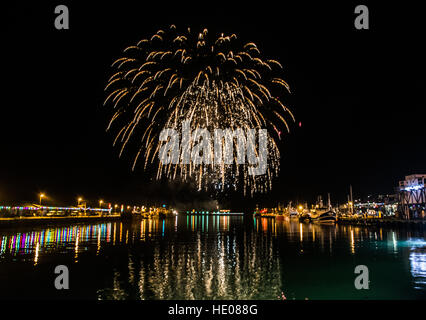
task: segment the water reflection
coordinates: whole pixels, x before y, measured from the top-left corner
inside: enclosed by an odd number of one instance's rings
[[[112,223],[107,223],[96,225],[86,225],[69,227],[44,229],[39,231],[22,232],[0,235],[0,257],[11,256],[19,256],[24,260],[30,259],[29,256],[34,255],[33,261],[36,266],[40,257],[38,256],[52,252],[64,251],[68,252],[72,250],[75,254],[76,262],[78,259],[78,253],[87,248],[87,245],[96,239],[98,254],[102,243],[109,243],[112,241],[111,232]],[[115,233],[114,235],[114,243],[115,241]]]
[[[411,252],[410,257],[411,272],[414,279],[415,287],[417,289],[425,289],[426,287],[426,252],[425,248],[420,248],[422,249],[415,249]]]
[[[416,239],[409,239],[406,243],[407,246],[411,247],[411,251],[409,257],[411,270],[410,270],[413,277],[414,287],[415,289],[426,290],[426,242],[422,239],[414,238]]]
[[[130,287],[129,291],[136,292],[138,299],[259,299],[278,296],[280,292],[281,276],[279,260],[271,240],[255,233],[244,230],[237,232],[229,232],[231,224],[242,228],[242,217],[217,216],[210,217],[204,216],[188,216],[184,218],[186,223],[185,228],[179,230],[184,237],[176,241],[168,241],[157,243],[153,248],[152,256],[142,258],[138,251],[129,256],[128,264],[129,274],[127,279],[121,277],[119,282],[115,279],[112,287],[98,290],[98,299],[125,298],[123,287]],[[144,223],[150,225],[151,220],[141,221],[142,239],[146,238]],[[167,225],[168,220],[163,220],[162,225],[162,235],[168,230]],[[178,225],[175,219],[174,228]],[[190,230],[191,234],[184,234]]]
[[[353,279],[349,278],[347,287],[335,271],[352,276],[354,263],[368,263],[382,272],[384,266],[401,274],[412,274],[411,279],[401,277],[401,281],[412,285],[417,290],[426,292],[426,244],[422,230],[399,230],[343,225],[324,225],[301,223],[296,220],[285,219],[184,215],[169,219],[144,219],[131,222],[112,222],[99,224],[40,229],[26,232],[21,230],[0,231],[0,274],[2,268],[13,262],[31,263],[34,269],[46,267],[65,256],[70,258],[76,264],[88,265],[93,261],[105,261],[97,276],[102,279],[101,283],[87,284],[96,299],[276,299],[283,292],[290,298],[356,297],[352,287]],[[370,290],[371,298],[382,298],[383,293]],[[322,285],[331,275],[336,278],[334,282]],[[385,293],[400,298],[398,291]],[[375,282],[376,288],[380,286],[380,279]]]
[[[237,240],[236,235],[220,234],[210,236],[198,234],[195,241],[185,245],[173,243],[163,246],[155,246],[152,260],[145,261],[136,255],[130,258],[129,265],[135,266],[140,272],[130,276],[126,285],[137,286],[139,299],[252,299],[275,296],[280,292],[280,272],[278,258],[273,255],[273,248],[270,242],[261,240],[256,234],[244,234],[242,244]],[[101,292],[101,298],[110,298],[102,292]],[[117,291],[118,287],[114,287],[112,291]]]

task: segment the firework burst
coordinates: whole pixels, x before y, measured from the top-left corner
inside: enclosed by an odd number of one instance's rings
[[[272,188],[272,178],[278,174],[280,154],[277,144],[284,127],[289,132],[288,118],[294,121],[293,113],[281,102],[281,97],[285,91],[290,92],[289,84],[280,77],[282,66],[277,60],[264,60],[254,42],[242,43],[235,34],[227,35],[211,36],[206,29],[194,33],[189,29],[179,33],[173,24],[166,30],[160,30],[148,39],[144,39],[124,50],[123,55],[112,64],[114,71],[105,88],[106,98],[104,103],[112,106],[114,111],[107,129],[114,128],[117,133],[113,143],[120,145],[120,156],[131,143],[137,147],[133,163],[133,170],[138,163],[143,163],[144,169],[149,165],[157,165],[157,178],[165,176],[171,179],[195,180],[199,189],[207,189],[212,186],[217,190],[224,190],[231,187],[236,188],[240,178],[245,192],[265,192]],[[244,130],[266,128],[268,133],[267,171],[263,176],[248,175],[248,164],[227,164],[223,163],[207,164],[164,164],[157,160],[161,146],[159,135],[162,129],[169,128],[180,131],[185,120],[189,121],[191,130],[206,129],[211,132],[216,129]]]

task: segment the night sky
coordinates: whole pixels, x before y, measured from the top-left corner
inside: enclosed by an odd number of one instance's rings
[[[279,6],[262,1],[262,6],[256,6],[250,2],[239,4],[200,2],[195,6],[156,2],[156,7],[146,6],[146,1],[109,3],[64,1],[41,4],[21,2],[7,9],[6,26],[1,29],[1,66],[2,70],[1,111],[0,204],[37,202],[37,195],[41,190],[48,195],[50,203],[75,204],[77,195],[95,202],[101,198],[106,200],[137,203],[148,199],[152,201],[183,202],[195,198],[208,199],[207,195],[194,192],[177,183],[153,182],[148,174],[139,169],[132,173],[130,158],[118,158],[119,149],[112,147],[112,135],[105,132],[109,114],[102,105],[104,97],[103,89],[111,71],[110,66],[124,48],[152,35],[159,29],[175,24],[178,28],[209,29],[209,33],[235,33],[242,39],[255,42],[265,57],[279,60],[284,67],[284,77],[292,87],[292,94],[284,100],[295,114],[297,122],[283,140],[280,178],[275,181],[271,194],[245,200],[240,196],[231,196],[234,203],[272,203],[279,200],[300,200],[313,201],[320,193],[324,198],[329,191],[333,200],[343,202],[352,183],[355,198],[380,193],[392,193],[399,180],[411,173],[426,173],[425,93],[426,77],[424,40],[425,20],[421,10],[408,3],[378,7],[365,2],[340,4],[325,3],[292,5],[283,0]],[[368,4],[370,11],[370,30],[354,30],[354,9],[357,4]],[[70,11],[70,30],[54,29],[54,7],[66,3]]]

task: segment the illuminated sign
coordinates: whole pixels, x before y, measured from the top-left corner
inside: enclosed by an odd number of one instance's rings
[[[414,186],[410,186],[403,189],[406,191],[419,190],[423,188],[425,186],[421,185],[416,185]]]

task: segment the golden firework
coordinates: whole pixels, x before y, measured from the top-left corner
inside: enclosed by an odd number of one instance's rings
[[[114,127],[117,131],[114,144],[120,144],[120,156],[131,143],[137,147],[133,164],[133,170],[143,154],[144,167],[157,163],[157,178],[164,176],[173,179],[194,180],[200,190],[212,186],[220,191],[230,187],[237,188],[239,178],[243,181],[244,193],[265,192],[272,188],[272,178],[278,175],[280,154],[277,144],[281,136],[281,126],[289,132],[288,116],[294,121],[293,115],[280,99],[284,92],[291,92],[288,83],[280,77],[282,66],[277,60],[263,60],[260,50],[253,42],[242,43],[235,34],[229,35],[210,36],[207,28],[195,34],[189,28],[180,34],[174,25],[166,30],[160,30],[155,34],[123,50],[123,55],[112,64],[114,70],[105,88],[106,96],[104,103],[112,106],[114,111],[107,128],[109,130]],[[161,146],[159,135],[162,129],[171,128],[181,132],[184,121],[189,121],[191,130],[206,129],[211,132],[215,129],[229,129],[233,132],[245,133],[249,130],[264,128],[268,130],[267,171],[263,176],[248,175],[248,164],[211,163],[207,164],[182,163],[164,164],[157,160]],[[239,143],[238,136],[229,137]],[[214,157],[214,151],[212,147],[209,156]]]

